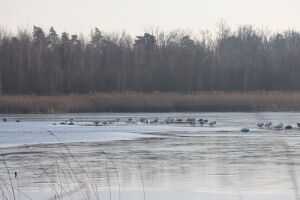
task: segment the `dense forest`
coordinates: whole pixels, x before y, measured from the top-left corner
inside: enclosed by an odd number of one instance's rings
[[[245,25],[233,30],[224,24],[220,24],[217,32],[214,36],[206,31],[201,34],[187,33],[186,31],[178,30],[167,33],[162,32],[142,34],[133,38],[127,33],[105,33],[97,28],[93,30],[89,39],[76,35],[71,35],[65,32],[58,34],[52,26],[48,32],[34,25],[32,32],[24,30],[11,34],[2,29],[0,33],[0,80],[1,92],[5,94],[37,94],[46,95],[77,93],[111,92],[124,91],[151,92],[155,91],[166,92],[180,92],[189,93],[201,91],[233,91],[274,90],[279,91],[283,90],[300,91],[300,33],[291,30],[280,33],[266,33],[251,26]]]

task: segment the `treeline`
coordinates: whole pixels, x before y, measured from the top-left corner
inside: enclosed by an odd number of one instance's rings
[[[15,34],[8,34],[4,30],[0,31],[0,80],[1,92],[7,94],[39,94],[46,95],[76,93],[111,92],[122,91],[153,92],[153,91],[168,92],[224,91],[283,90],[300,91],[300,33],[295,31],[287,31],[280,33],[268,34],[251,26],[241,26],[234,31],[227,26],[221,23],[217,35],[213,37],[207,32],[198,36],[194,36],[183,31],[174,31],[167,33],[162,32],[154,34],[147,33],[133,38],[125,33],[104,33],[97,28],[93,30],[89,40],[77,35],[71,35],[65,32],[59,35],[52,26],[46,33],[42,28],[34,26],[33,32],[21,31]]]

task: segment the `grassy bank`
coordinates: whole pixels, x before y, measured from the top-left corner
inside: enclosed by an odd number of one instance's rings
[[[84,95],[41,96],[27,95],[0,95],[0,113],[55,113],[78,112],[157,112],[204,111],[202,112],[214,111],[218,112],[225,111],[300,111],[300,92],[249,92],[245,93],[229,92],[210,92],[189,94],[173,93],[138,93],[128,92],[124,93],[103,93]]]

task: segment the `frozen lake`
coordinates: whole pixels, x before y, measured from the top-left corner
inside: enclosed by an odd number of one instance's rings
[[[296,123],[300,122],[300,113],[150,113],[105,113],[97,114],[26,115],[0,115],[7,118],[9,122],[0,122],[0,141],[2,160],[0,174],[0,191],[3,199],[13,199],[12,185],[17,199],[40,199],[65,199],[103,199],[152,200],[211,199],[216,200],[259,199],[299,199],[300,169],[300,131],[297,127]],[[218,121],[215,127],[184,124],[151,124],[135,123],[129,124],[124,122],[130,117],[135,121],[143,117],[166,119],[169,116],[176,118],[185,118],[192,117]],[[275,124],[282,122],[286,125],[293,125],[293,130],[278,131],[271,129],[258,129],[255,124],[262,121],[266,122],[271,121]],[[113,120],[120,117],[120,122],[103,126],[90,126],[94,120]],[[70,118],[74,119],[74,125],[60,125],[59,123]],[[250,133],[240,133],[242,127],[250,128]],[[8,170],[11,177],[11,185],[9,179]],[[15,122],[17,118],[22,122]],[[13,175],[17,171],[17,178]]]

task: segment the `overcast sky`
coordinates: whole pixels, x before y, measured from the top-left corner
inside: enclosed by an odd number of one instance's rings
[[[252,24],[258,27],[266,26],[272,31],[276,31],[290,28],[300,30],[300,0],[0,0],[0,25],[11,31],[15,31],[19,27],[27,27],[31,29],[32,25],[38,25],[48,29],[50,26],[54,26],[59,32],[66,31],[73,33],[80,33],[89,34],[92,27],[96,26],[105,31],[125,31],[133,35],[141,33],[150,27],[158,27],[162,30],[167,31],[179,28],[187,29],[196,31],[201,30],[206,30],[215,31],[217,22],[223,20],[233,27],[243,24]]]

